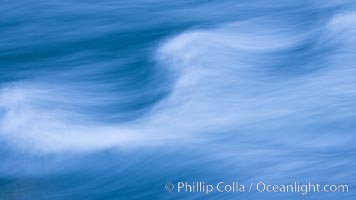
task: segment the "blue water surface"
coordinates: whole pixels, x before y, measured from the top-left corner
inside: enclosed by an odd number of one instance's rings
[[[200,0],[167,1],[159,0],[105,0],[101,1],[67,0],[52,1],[38,0],[1,0],[0,8],[0,200],[67,200],[170,199],[313,199],[352,200],[356,198],[356,134],[356,0],[222,0],[218,1]],[[348,192],[260,192],[255,189],[247,191],[252,183],[254,187],[261,181],[270,184],[292,184],[296,182],[321,184],[348,185]],[[178,182],[214,184],[238,182],[247,186],[246,192],[200,192],[178,191]],[[174,184],[173,191],[167,191],[166,183]]]

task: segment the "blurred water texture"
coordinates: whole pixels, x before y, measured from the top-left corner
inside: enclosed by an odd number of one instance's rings
[[[158,0],[105,0],[101,1],[67,0],[56,1],[32,0],[13,1],[2,0],[0,9],[0,199],[8,200],[127,199],[331,199],[355,199],[356,162],[356,122],[356,0],[310,0],[288,1],[266,0],[223,0],[219,1],[201,0],[168,1]],[[163,186],[168,182],[186,181],[190,182],[203,181],[211,183],[237,181],[244,183],[262,181],[282,184],[310,181],[325,184],[349,184],[349,193],[314,193],[304,196],[294,193],[214,193],[210,194],[166,192]]]

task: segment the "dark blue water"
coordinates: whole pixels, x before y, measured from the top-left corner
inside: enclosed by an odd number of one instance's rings
[[[310,0],[288,1],[266,0],[223,0],[219,1],[201,0],[168,1],[156,0],[85,1],[1,0],[0,5],[0,200],[43,200],[196,199],[328,199],[352,200],[356,198],[356,134],[356,2],[352,0]],[[348,184],[348,192],[312,192],[304,195],[297,192],[213,192],[207,195],[200,192],[178,192],[177,185],[180,181],[192,183],[201,181],[212,184],[237,181],[248,186],[252,183],[290,184],[295,182],[325,184]],[[175,187],[173,193],[165,190],[165,183],[173,183]]]

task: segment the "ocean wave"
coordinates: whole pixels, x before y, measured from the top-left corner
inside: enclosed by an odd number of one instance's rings
[[[84,76],[93,77],[101,73],[111,73],[97,69],[93,71],[82,68],[62,72],[63,80],[48,85],[49,79],[39,79],[12,83],[2,87],[0,104],[2,112],[0,133],[15,146],[38,152],[87,151],[110,148],[124,148],[151,144],[160,145],[185,139],[197,140],[209,138],[209,133],[218,133],[222,130],[235,132],[238,138],[251,137],[251,143],[260,140],[273,144],[303,146],[310,148],[341,146],[355,140],[354,136],[344,133],[342,139],[336,128],[323,129],[330,123],[350,127],[353,131],[355,90],[354,76],[355,30],[351,26],[356,20],[356,14],[352,11],[314,15],[315,20],[306,22],[306,16],[283,16],[284,11],[280,11],[280,15],[262,16],[217,25],[213,27],[192,29],[164,40],[157,48],[154,58],[157,72],[171,81],[157,84],[157,75],[151,77],[154,82],[147,83],[148,95],[142,95],[143,90],[128,92],[128,83],[107,83],[102,80],[80,80]],[[139,111],[141,113],[119,123],[102,120],[100,116],[114,115],[125,118],[130,112],[117,112],[111,111],[114,105],[135,100],[148,98],[156,88],[165,88],[166,94],[147,110]],[[310,135],[318,139],[318,143],[310,142]],[[306,7],[299,12],[310,12],[311,7]]]

